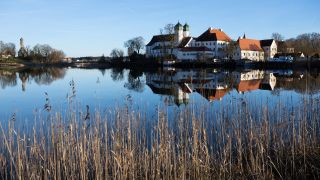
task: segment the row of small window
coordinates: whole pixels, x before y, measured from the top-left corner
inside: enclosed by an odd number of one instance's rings
[[[255,75],[251,75],[251,79],[252,78],[258,78],[259,77],[256,73]],[[242,75],[242,78],[246,78],[244,77],[249,78],[250,76],[250,75],[246,74],[248,75]]]
[[[198,55],[198,53],[183,53],[183,56],[189,56],[194,55]],[[213,53],[206,53],[206,55],[213,55]]]
[[[259,56],[258,53],[251,53],[253,54],[249,53],[243,53],[243,56],[252,56],[250,55],[255,56]]]
[[[273,48],[270,50],[274,51],[277,51],[277,48]],[[265,48],[268,50],[269,50],[269,47]]]
[[[210,43],[207,42],[205,43],[194,43],[193,46],[205,46],[203,45],[210,46],[215,46],[215,43],[209,42]],[[223,43],[217,42],[217,45],[222,45],[222,46],[227,44],[225,43]]]

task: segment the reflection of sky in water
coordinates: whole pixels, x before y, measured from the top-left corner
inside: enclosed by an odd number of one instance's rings
[[[0,115],[1,121],[7,121],[15,112],[18,121],[28,121],[33,119],[33,111],[36,109],[43,110],[45,102],[45,92],[49,94],[50,101],[54,111],[66,111],[67,104],[67,94],[71,93],[70,81],[74,80],[76,89],[76,100],[84,110],[86,105],[89,105],[91,109],[95,108],[103,111],[116,105],[123,105],[126,98],[131,97],[135,107],[147,112],[149,117],[153,115],[157,106],[162,105],[166,96],[157,95],[153,93],[149,86],[145,85],[143,92],[138,92],[124,88],[127,81],[128,71],[124,71],[123,80],[115,81],[111,78],[111,70],[106,70],[104,75],[98,70],[68,69],[65,76],[61,79],[57,79],[51,82],[51,84],[39,85],[33,80],[27,81],[26,90],[22,92],[22,81],[17,77],[17,85],[12,87],[8,86],[4,88],[0,89]],[[286,91],[282,90],[279,94],[275,95],[271,91],[261,90],[252,91],[241,94],[233,89],[226,94],[221,100],[216,100],[211,103],[198,93],[193,92],[190,96],[188,107],[197,107],[206,106],[212,112],[218,112],[232,103],[237,103],[243,100],[250,104],[250,108],[259,107],[269,104],[269,108],[275,108],[277,104],[289,105],[296,104],[301,100],[302,95],[293,91]],[[178,106],[169,106],[169,114],[174,113]],[[180,108],[182,109],[186,106],[181,104]],[[145,77],[140,78],[145,82]]]

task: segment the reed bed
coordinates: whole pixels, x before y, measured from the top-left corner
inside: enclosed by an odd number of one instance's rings
[[[158,107],[153,118],[149,116],[144,112],[135,110],[129,105],[104,111],[97,110],[91,111],[89,106],[83,111],[72,108],[64,115],[60,112],[49,112],[35,118],[33,129],[29,132],[23,132],[17,128],[14,119],[0,125],[0,179],[147,179],[320,179],[320,173],[319,113],[320,102],[318,97],[302,98],[301,102],[292,107],[285,104],[280,104],[271,108],[262,104],[253,108],[246,101],[235,102],[224,109],[214,110],[204,106],[193,106],[170,113],[166,108]]]

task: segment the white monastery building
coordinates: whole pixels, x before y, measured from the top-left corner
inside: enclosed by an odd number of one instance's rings
[[[168,57],[172,55],[179,60],[186,60],[190,61],[197,60],[212,58],[223,58],[224,54],[223,50],[232,39],[224,32],[220,29],[214,29],[210,28],[198,37],[190,37],[190,28],[188,24],[186,24],[183,26],[179,23],[174,26],[174,34],[160,35],[153,36],[151,40],[146,46],[146,57]]]
[[[261,40],[260,42],[262,49],[263,47],[265,58],[265,60],[269,61],[269,60],[273,59],[275,55],[276,55],[278,51],[277,50],[277,44],[275,40],[273,39],[267,39],[265,40]]]
[[[188,24],[183,25],[178,22],[175,26],[173,34],[157,35],[152,37],[151,41],[146,46],[146,56],[156,58],[173,58],[179,61],[189,61],[217,59],[224,59],[227,55],[224,51],[232,40],[222,29],[217,29],[209,28],[198,37],[194,37],[190,36],[190,28]],[[235,60],[240,60],[244,59],[254,61],[267,61],[272,60],[277,53],[277,44],[275,40],[271,39],[261,40],[251,39],[247,39],[245,35],[243,37],[238,39],[232,58]]]
[[[246,59],[256,61],[264,61],[264,52],[263,48],[262,48],[259,40],[251,39],[247,39],[244,34],[243,38],[239,38],[237,42],[237,46],[233,57],[235,60]]]

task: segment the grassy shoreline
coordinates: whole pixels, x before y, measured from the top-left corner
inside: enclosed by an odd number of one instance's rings
[[[62,116],[60,112],[50,112],[35,119],[35,124],[30,134],[16,128],[15,121],[10,119],[7,125],[1,124],[0,131],[0,165],[0,178],[4,179],[12,177],[19,179],[67,179],[199,179],[320,179],[320,126],[318,114],[320,105],[319,97],[311,99],[305,97],[297,107],[287,107],[284,103],[271,109],[262,105],[250,110],[245,101],[236,103],[232,106],[221,111],[213,110],[208,107],[190,107],[176,113],[171,126],[169,120],[168,113],[165,108],[158,108],[155,119],[148,119],[143,111],[133,111],[129,105],[109,110],[105,113],[98,110],[91,112],[70,108],[69,114]]]

